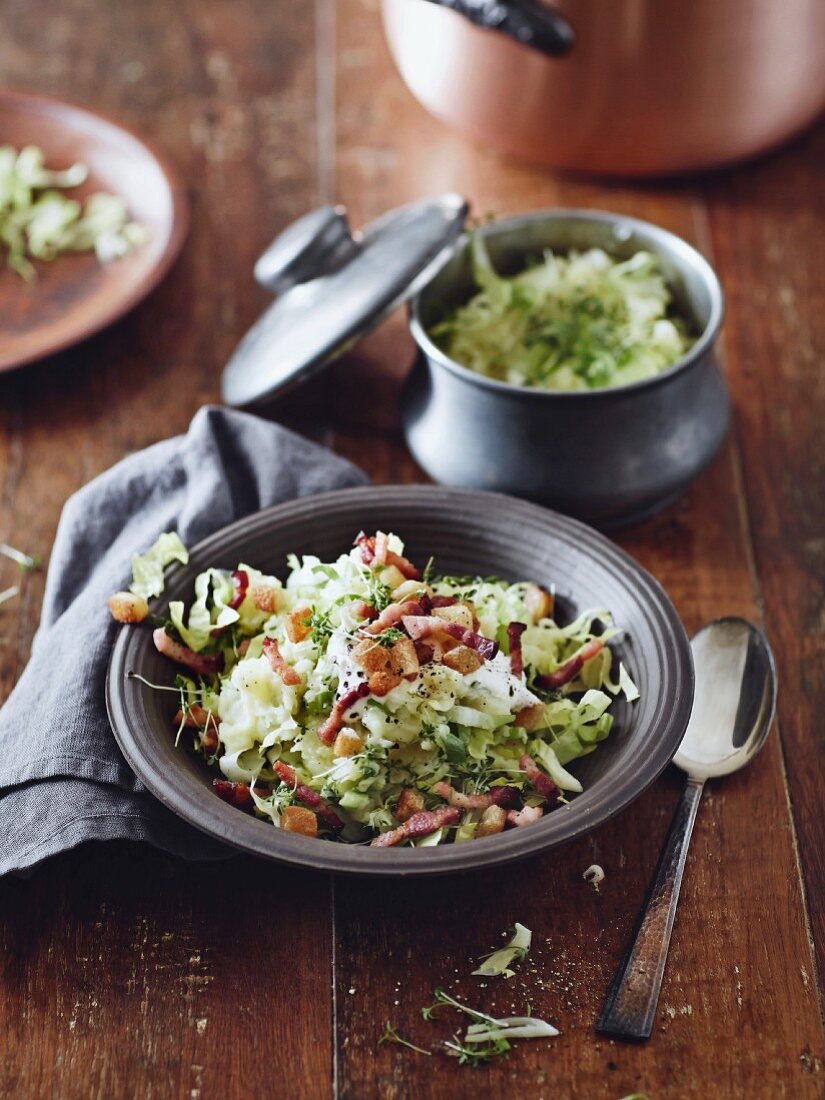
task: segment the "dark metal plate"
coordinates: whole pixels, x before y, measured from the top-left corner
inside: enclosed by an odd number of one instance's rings
[[[677,750],[689,718],[693,695],[693,668],[688,638],[665,591],[645,570],[603,536],[580,523],[537,506],[494,494],[419,485],[356,488],[302,499],[250,516],[205,540],[192,550],[190,564],[171,573],[164,599],[191,598],[195,574],[212,565],[234,569],[240,559],[283,577],[287,553],[313,553],[328,561],[347,549],[358,530],[391,529],[404,539],[411,559],[425,562],[433,554],[439,571],[501,576],[510,580],[529,579],[555,586],[564,619],[586,608],[609,608],[626,633],[613,644],[641,689],[638,703],[615,702],[615,729],[594,753],[572,765],[586,790],[534,825],[468,843],[419,849],[377,849],[306,838],[279,830],[220,801],[211,790],[212,775],[194,754],[174,747],[171,732],[176,696],[153,690],[126,675],[131,669],[154,683],[173,683],[174,667],[154,650],[149,630],[124,628],[115,643],[107,675],[107,704],[114,733],[129,764],[152,793],[189,823],[237,848],[275,860],[326,870],[385,875],[444,874],[520,859],[579,836],[625,808],[662,772]]]

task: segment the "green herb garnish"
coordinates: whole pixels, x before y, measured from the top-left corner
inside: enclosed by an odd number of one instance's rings
[[[400,1036],[396,1028],[387,1019],[385,1031],[378,1041],[379,1045],[388,1042],[393,1042],[404,1046],[414,1051],[422,1054],[426,1056],[431,1056],[431,1051],[422,1048],[414,1044]]]
[[[377,645],[386,648],[391,648],[399,641],[407,637],[405,632],[395,627],[390,627],[379,634],[374,636],[374,640]]]
[[[313,642],[316,646],[321,646],[331,635],[334,629],[331,619],[329,611],[321,612],[317,610],[313,610],[308,621],[310,626],[311,638]]]

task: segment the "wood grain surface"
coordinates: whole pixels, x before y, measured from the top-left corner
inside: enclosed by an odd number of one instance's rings
[[[21,880],[0,881],[0,1096],[28,1098],[238,1098],[258,1089],[280,1096],[358,1100],[498,1095],[616,1100],[636,1091],[658,1098],[813,1098],[825,1095],[819,974],[825,964],[825,864],[821,810],[825,779],[822,670],[823,486],[821,447],[825,208],[822,201],[825,131],[818,129],[771,159],[724,175],[644,187],[562,178],[509,163],[456,137],[424,114],[402,86],[384,49],[376,0],[317,0],[313,6],[278,0],[131,0],[103,5],[86,0],[9,0],[0,13],[0,80],[7,85],[80,101],[122,120],[168,156],[188,185],[193,211],[191,236],[170,276],[134,313],[80,347],[0,380],[0,538],[47,558],[61,506],[70,493],[126,453],[181,430],[201,403],[217,399],[220,367],[267,299],[250,278],[253,259],[283,225],[320,201],[344,201],[356,225],[401,201],[451,188],[469,195],[478,214],[571,204],[619,210],[658,222],[696,244],[717,267],[729,299],[723,351],[734,402],[734,425],[723,452],[684,499],[618,540],[664,583],[690,631],[722,613],[744,614],[764,624],[776,648],[781,678],[778,729],[749,771],[709,786],[698,816],[654,1036],[642,1047],[598,1038],[594,1022],[646,890],[679,790],[672,771],[618,819],[558,853],[504,871],[424,883],[369,883],[296,873],[241,858],[223,867],[186,864],[130,844],[82,847]],[[421,479],[399,436],[396,395],[411,361],[411,344],[399,314],[329,373],[275,405],[270,414],[359,462],[377,482]],[[478,1070],[377,1043],[387,1020],[425,1046],[450,1035],[453,1020],[427,1024],[418,1013],[438,985],[494,1010],[532,1008],[558,1025],[560,1038],[518,1046],[506,1061]],[[40,572],[0,614],[0,700],[25,665],[42,595]],[[534,950],[517,978],[485,988],[469,971],[516,919],[534,929]],[[608,875],[598,895],[580,876],[594,860]],[[0,565],[0,589],[14,576]]]

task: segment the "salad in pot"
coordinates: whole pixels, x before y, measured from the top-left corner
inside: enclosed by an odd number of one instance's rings
[[[630,702],[640,694],[621,662],[614,673],[610,641],[617,633],[607,609],[590,610],[564,626],[556,623],[553,594],[534,582],[436,574],[431,561],[422,572],[406,557],[399,537],[380,532],[358,535],[352,548],[330,563],[311,555],[291,556],[285,583],[242,562],[234,572],[211,567],[196,578],[193,604],[171,601],[167,618],[155,623],[153,644],[180,669],[174,685],[181,701],[170,736],[188,739],[215,772],[213,787],[217,797],[289,831],[331,840],[384,847],[458,843],[533,824],[582,788],[566,765],[596,748],[612,729],[611,702],[622,692]],[[135,623],[149,618],[148,599],[162,591],[164,564],[189,558],[176,535],[166,535],[146,554],[135,558],[133,588],[108,601],[116,620]]]

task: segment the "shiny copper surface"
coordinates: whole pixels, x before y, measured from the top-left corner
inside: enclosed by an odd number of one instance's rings
[[[825,0],[603,0],[559,0],[554,6],[569,19],[576,32],[576,44],[565,58],[549,58],[495,32],[478,29],[456,13],[418,0],[382,0],[386,36],[401,74],[413,93],[433,114],[480,141],[513,154],[557,168],[632,175],[687,172],[737,161],[769,148],[804,127],[825,107]]]

